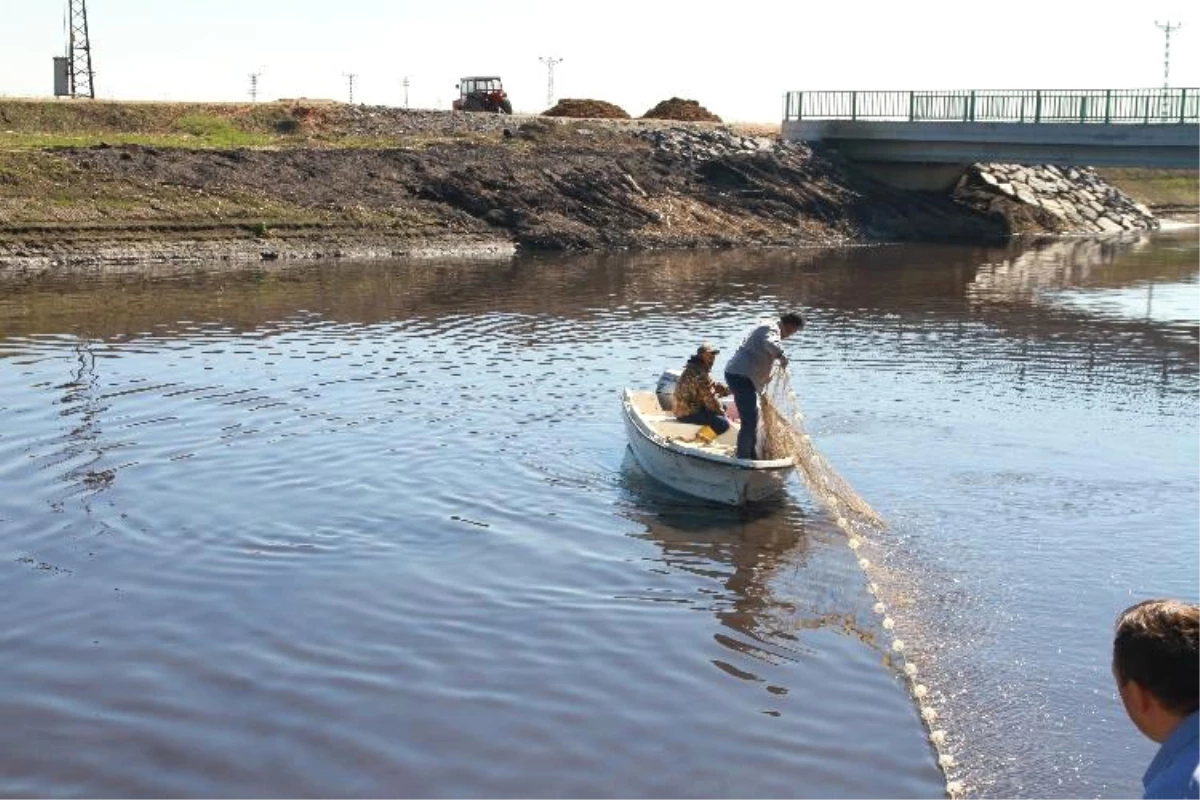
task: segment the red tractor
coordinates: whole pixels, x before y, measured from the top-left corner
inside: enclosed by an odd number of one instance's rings
[[[459,83],[460,97],[452,102],[452,108],[456,111],[478,111],[495,113],[512,114],[512,106],[502,86],[501,78],[493,76],[476,77],[463,77]]]

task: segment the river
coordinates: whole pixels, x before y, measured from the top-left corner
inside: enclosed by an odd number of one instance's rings
[[[901,245],[833,249],[519,257],[513,260],[269,265],[241,270],[149,267],[0,281],[0,686],[0,796],[163,797],[932,797],[954,791],[982,797],[1122,797],[1136,795],[1154,748],[1124,717],[1109,671],[1112,624],[1121,609],[1151,595],[1197,600],[1200,520],[1197,326],[1200,316],[1196,230],[1112,238],[1020,241],[1004,247]],[[803,311],[809,324],[787,343],[792,381],[817,447],[889,522],[855,550],[796,479],[781,499],[744,512],[698,504],[656,485],[628,457],[618,404],[622,387],[646,386],[708,339],[722,348],[718,371],[751,321],[789,307]],[[907,681],[896,649],[919,671]]]

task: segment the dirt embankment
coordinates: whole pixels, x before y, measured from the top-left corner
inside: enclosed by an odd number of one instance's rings
[[[1055,231],[1058,222],[1013,200],[899,191],[868,178],[832,153],[730,125],[672,120],[582,119],[416,111],[310,103],[165,107],[153,114],[140,104],[0,103],[0,266],[68,264],[118,260],[262,259],[348,255],[387,255],[464,250],[632,248],[801,245],[887,239],[987,240],[1025,231]]]

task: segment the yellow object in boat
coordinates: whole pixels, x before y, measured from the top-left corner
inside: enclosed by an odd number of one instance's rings
[[[714,429],[711,426],[705,425],[701,427],[697,433],[697,438],[707,443],[711,443],[718,435]]]

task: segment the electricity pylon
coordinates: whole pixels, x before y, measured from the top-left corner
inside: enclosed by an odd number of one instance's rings
[[[1170,60],[1169,51],[1171,33],[1181,27],[1181,23],[1173,24],[1169,22],[1164,25],[1156,21],[1155,23],[1160,29],[1164,31],[1165,36],[1164,59],[1164,89],[1169,88],[1169,64]]]
[[[553,81],[553,72],[555,65],[561,62],[563,58],[545,57],[539,57],[539,60],[546,64],[548,69],[547,107],[548,108],[553,107],[553,98],[554,94]]]
[[[1164,25],[1156,20],[1155,25],[1163,30],[1165,35],[1164,56],[1164,74],[1163,91],[1160,101],[1160,113],[1163,118],[1169,116],[1169,97],[1168,99],[1170,54],[1169,55],[1170,37],[1172,32],[1180,28],[1182,23],[1173,24],[1168,22]]]
[[[87,21],[86,0],[68,0],[67,17],[68,38],[66,55],[67,61],[68,97],[85,97],[91,99],[95,97],[92,63]]]

